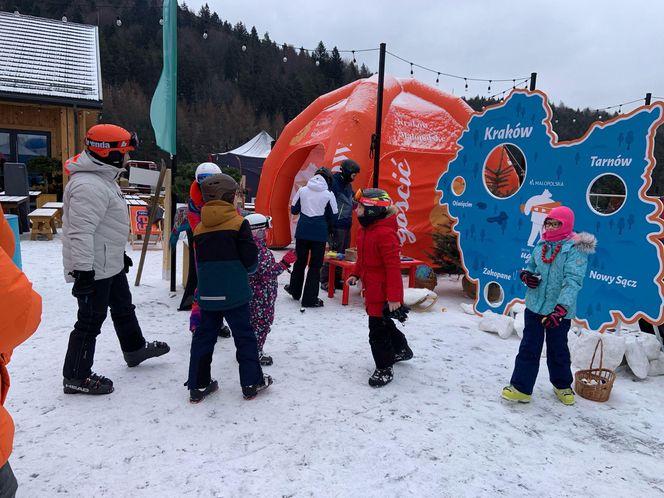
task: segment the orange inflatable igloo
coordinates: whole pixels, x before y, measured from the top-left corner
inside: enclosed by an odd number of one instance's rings
[[[402,244],[402,254],[430,262],[433,248],[432,233],[445,218],[444,208],[439,205],[439,194],[435,190],[437,181],[457,151],[456,142],[468,123],[473,110],[462,100],[413,79],[397,79],[386,75],[384,86],[382,137],[380,151],[379,186],[388,192],[398,209],[399,238]],[[360,163],[361,171],[353,184],[354,189],[372,186],[374,162],[370,152],[371,136],[375,132],[377,89],[377,75],[368,79],[359,80],[318,98],[285,127],[263,166],[255,207],[257,212],[272,216],[273,224],[270,243],[273,247],[286,246],[291,242],[295,221],[290,214],[290,201],[297,190],[308,181],[318,167],[323,166],[334,169],[345,159],[350,158]]]

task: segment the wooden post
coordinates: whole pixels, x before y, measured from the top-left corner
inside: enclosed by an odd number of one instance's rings
[[[162,159],[160,175],[156,186],[155,193],[150,202],[148,227],[147,225],[142,248],[140,260],[135,281],[135,286],[139,286],[147,250],[152,227],[159,202],[159,198],[161,191],[166,171],[166,167]]]
[[[171,251],[169,245],[170,234],[172,229],[171,216],[165,216],[164,221],[164,235],[162,243],[163,245],[163,255],[162,278],[167,281],[170,277],[171,257]],[[171,169],[168,169],[165,175],[164,181],[166,188],[164,203],[164,207],[165,213],[171,213],[172,198],[171,194],[172,190],[171,183]]]

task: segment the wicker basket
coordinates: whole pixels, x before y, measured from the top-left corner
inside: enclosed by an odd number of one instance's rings
[[[344,255],[345,253],[344,259],[347,261],[351,262],[355,262],[357,259],[357,249],[355,248],[346,248]]]
[[[604,402],[608,400],[616,377],[615,371],[602,367],[603,357],[603,343],[601,337],[597,343],[591,361],[589,369],[580,370],[575,373],[575,390],[577,394],[586,399],[599,402]],[[593,368],[593,364],[598,347],[600,347],[599,368]]]
[[[414,288],[426,288],[433,291],[437,284],[437,278],[435,272],[430,268],[428,273],[425,278],[417,274],[423,272],[417,271],[417,270],[426,265],[421,265],[417,267],[414,282]]]

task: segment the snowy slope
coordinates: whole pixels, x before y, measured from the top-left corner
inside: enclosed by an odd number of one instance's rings
[[[478,318],[461,313],[458,304],[464,301],[457,278],[446,278],[438,288],[440,299],[430,312],[412,314],[404,330],[417,357],[395,367],[395,381],[376,391],[366,384],[373,367],[367,339],[367,320],[356,294],[351,296],[351,306],[341,307],[339,294],[322,309],[300,313],[298,304],[282,293],[278,298],[276,323],[265,347],[276,363],[265,370],[274,376],[275,385],[251,402],[242,399],[231,339],[218,340],[212,374],[220,381],[221,391],[198,405],[190,405],[185,386],[190,337],[187,312],[176,312],[180,297],[169,297],[168,284],[161,280],[161,252],[149,252],[142,287],[132,289],[146,338],[168,341],[172,353],[131,369],[125,365],[109,318],[97,343],[95,370],[113,379],[117,391],[105,397],[64,396],[60,372],[69,334],[75,318],[75,303],[62,277],[59,238],[52,241],[22,241],[24,269],[44,298],[43,322],[38,332],[15,352],[10,365],[12,384],[7,403],[17,425],[12,465],[20,483],[19,496],[214,496],[362,496],[585,496],[664,496],[664,416],[664,376],[636,383],[630,373],[621,372],[609,402],[601,404],[579,399],[575,407],[565,407],[556,400],[549,385],[544,360],[532,404],[512,406],[499,398],[500,389],[508,382],[518,345],[516,335],[507,340],[477,330]],[[132,251],[135,266],[129,277],[132,282],[140,255]]]

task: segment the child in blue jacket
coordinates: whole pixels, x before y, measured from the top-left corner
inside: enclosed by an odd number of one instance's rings
[[[566,405],[574,405],[574,393],[571,388],[573,379],[567,339],[567,334],[576,312],[576,300],[586,274],[588,255],[594,252],[596,241],[595,237],[588,233],[573,234],[574,214],[570,208],[562,206],[553,209],[545,220],[541,239],[533,251],[526,267],[520,274],[520,278],[528,288],[526,295],[525,326],[510,385],[503,388],[502,397],[511,401],[530,402],[537,375],[544,341],[547,345],[547,365],[556,396]]]

